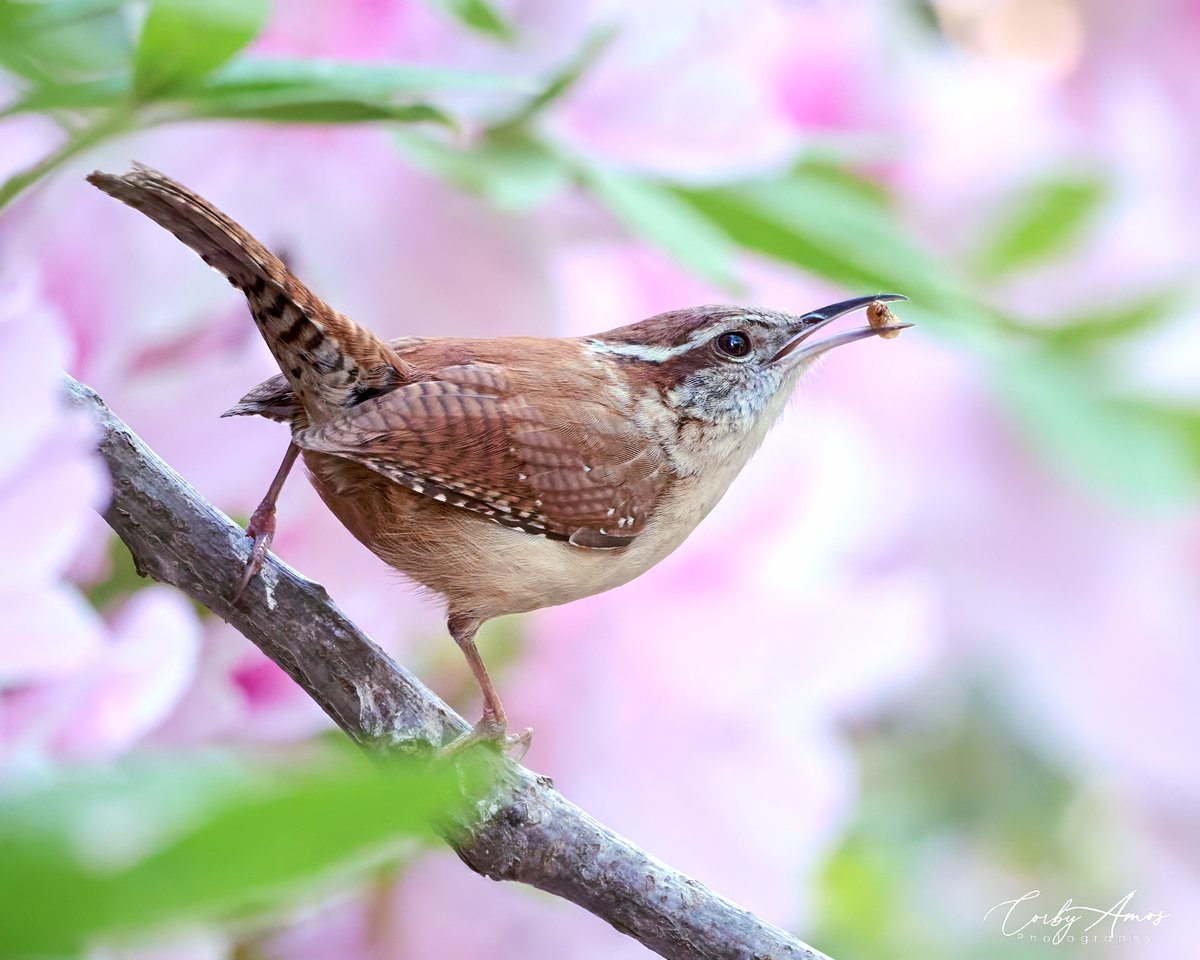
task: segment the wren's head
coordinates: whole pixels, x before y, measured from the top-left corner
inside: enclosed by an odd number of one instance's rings
[[[639,366],[633,379],[656,386],[676,415],[743,432],[760,425],[765,413],[772,420],[801,375],[817,356],[839,345],[908,326],[904,324],[858,328],[820,339],[816,335],[837,318],[877,301],[889,302],[907,299],[892,293],[843,301],[799,316],[734,306],[706,306],[670,312],[588,338],[593,349],[617,361]]]

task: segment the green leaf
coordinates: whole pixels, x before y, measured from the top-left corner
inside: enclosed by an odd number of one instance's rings
[[[868,293],[893,292],[907,294],[932,322],[940,322],[948,328],[989,324],[986,314],[947,276],[947,271],[909,239],[886,210],[859,186],[842,185],[825,173],[814,175],[800,169],[780,178],[704,188],[674,188],[675,193],[741,247],[811,272],[847,289]]]
[[[1190,463],[1195,476],[1200,479],[1200,405],[1191,405],[1157,398],[1120,396],[1113,401],[1120,410],[1142,422],[1152,422],[1157,429],[1169,434]]]
[[[1200,485],[1200,469],[1180,421],[1153,415],[1150,407],[1106,393],[1101,379],[1083,367],[1051,354],[1028,351],[996,361],[995,373],[997,394],[1023,426],[1040,453],[1049,461],[1074,474],[1080,481],[1127,502],[1132,501],[1143,507],[1163,507],[1191,501]]]
[[[850,165],[855,161],[847,149],[837,153],[831,146],[823,148],[819,145],[810,145],[790,173],[793,178],[805,180],[815,185],[824,184],[828,188],[839,193],[850,193],[885,216],[891,216],[891,197],[886,186],[857,172]]]
[[[128,0],[42,0],[38,3],[27,0],[0,0],[0,23],[10,30],[19,29],[25,39],[37,33],[72,26],[99,16],[112,13],[127,5]]]
[[[129,119],[123,111],[111,111],[100,116],[93,122],[74,131],[56,150],[33,165],[13,174],[0,185],[0,209],[4,208],[25,190],[72,158],[111,138],[129,130]]]
[[[63,110],[85,110],[118,104],[127,98],[131,85],[128,77],[116,75],[85,82],[64,84],[48,81],[39,84],[23,97],[0,112],[0,117],[23,113]]]
[[[0,0],[0,68],[39,84],[59,84],[98,76],[127,67],[132,44],[127,19],[123,14],[121,0],[53,0],[38,3]]]
[[[1057,352],[1078,354],[1090,352],[1147,331],[1162,323],[1171,315],[1171,308],[1179,301],[1183,288],[1182,284],[1150,293],[1136,300],[1046,323],[1038,323],[1010,320],[1009,324],[1015,329],[1040,340],[1044,346]]]
[[[594,165],[580,167],[584,182],[594,194],[627,229],[652,243],[701,276],[726,288],[736,289],[739,285],[733,269],[735,250],[729,238],[676,193],[657,183]]]
[[[198,82],[179,89],[165,98],[180,103],[192,116],[308,122],[358,122],[379,120],[451,122],[440,109],[421,99],[422,95],[438,90],[523,89],[523,82],[495,75],[411,66],[379,64],[359,64],[322,61],[239,59]]]
[[[499,14],[493,5],[485,0],[435,0],[436,5],[442,7],[466,25],[479,32],[506,42],[513,40],[515,35],[512,25]]]
[[[365,104],[384,117],[396,108],[416,106],[415,95],[445,90],[525,89],[529,84],[517,79],[488,74],[410,66],[282,59],[274,60],[240,58],[197,81],[161,92],[159,101],[189,106],[200,116],[250,116],[301,105],[351,103]],[[129,77],[115,76],[85,83],[39,86],[8,109],[6,113],[98,107],[126,99],[132,91]]]
[[[599,58],[615,37],[615,29],[597,29],[590,33],[574,56],[550,76],[544,87],[517,110],[493,125],[491,129],[495,131],[504,128],[514,128],[526,126],[547,108],[568,93]]]
[[[284,96],[266,97],[250,96],[236,99],[227,99],[219,103],[199,102],[192,107],[191,115],[197,117],[300,123],[352,123],[386,121],[409,122],[433,122],[453,127],[453,121],[438,108],[425,103],[394,104],[351,99],[295,98]]]
[[[978,904],[978,914],[964,919],[962,900],[945,896],[946,863],[961,863],[1021,882],[1023,877],[1054,885],[1068,872],[1081,899],[1091,886],[1081,877],[1096,876],[1092,849],[1082,850],[1064,826],[1086,818],[1076,786],[1065,777],[1062,765],[1047,761],[1043,735],[1011,717],[1012,694],[994,687],[994,669],[983,683],[963,683],[961,674],[949,688],[944,680],[921,692],[912,710],[863,729],[857,740],[864,797],[856,821],[817,877],[810,938],[835,957],[910,958],[937,960],[1012,960],[1014,942],[980,921],[991,901]],[[1098,836],[1108,824],[1087,822]],[[1013,887],[1013,897],[1037,884]]]
[[[446,179],[460,188],[486,197],[498,206],[509,209],[527,209],[558,193],[570,183],[570,172],[558,156],[520,128],[506,128],[489,134],[479,145],[467,150],[457,149],[426,137],[401,135],[399,142],[410,161],[421,168]]]
[[[1067,252],[1083,237],[1107,196],[1106,186],[1094,177],[1050,178],[1028,188],[1010,204],[1010,210],[996,227],[992,235],[975,257],[976,269],[985,278],[996,279]]]
[[[269,11],[268,0],[153,0],[134,57],[134,93],[143,101],[169,90],[193,83],[226,62],[253,39],[263,26]]]
[[[503,75],[413,65],[279,58],[242,57],[206,76],[201,82],[191,85],[189,92],[207,95],[251,93],[301,89],[366,98],[449,90],[524,90],[530,87],[528,81]]]
[[[274,902],[336,869],[343,870],[397,856],[400,843],[431,838],[431,820],[462,810],[464,791],[483,787],[481,769],[470,762],[450,770],[413,759],[375,767],[362,757],[307,756],[296,768],[265,772],[260,764],[235,764],[226,759],[165,763],[67,779],[51,786],[0,799],[0,955],[73,952],[101,937],[158,927],[171,922],[212,918]]]

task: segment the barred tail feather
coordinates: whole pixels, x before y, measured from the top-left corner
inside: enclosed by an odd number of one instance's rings
[[[282,262],[241,227],[198,195],[162,174],[140,164],[135,164],[132,170],[121,176],[95,171],[86,178],[90,183],[152,219],[198,253],[204,261],[222,273],[236,286],[244,290],[257,279],[281,281],[289,272]]]
[[[120,176],[94,171],[87,179],[98,188],[149,217],[175,235],[246,294],[251,312],[292,391],[310,420],[318,423],[340,412],[363,395],[378,393],[405,379],[406,369],[389,346],[318,299],[279,259],[238,224],[200,196],[160,172],[136,163],[131,171]]]

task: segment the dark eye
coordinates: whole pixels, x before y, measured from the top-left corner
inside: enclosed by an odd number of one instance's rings
[[[720,334],[715,341],[717,350],[721,353],[731,357],[740,358],[747,356],[751,350],[751,342],[749,336],[742,332],[735,331]]]

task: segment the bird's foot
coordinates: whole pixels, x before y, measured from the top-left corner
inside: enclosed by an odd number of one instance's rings
[[[246,528],[246,536],[252,538],[253,543],[238,586],[233,596],[233,602],[238,602],[250,582],[261,569],[272,542],[276,529],[275,503],[264,499],[254,511]]]
[[[517,734],[508,734],[506,720],[485,715],[473,728],[442,747],[437,753],[442,757],[452,756],[478,743],[486,743],[505,753],[517,746],[521,751],[513,758],[520,763],[531,746],[533,732],[531,728],[525,728]]]

